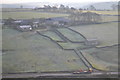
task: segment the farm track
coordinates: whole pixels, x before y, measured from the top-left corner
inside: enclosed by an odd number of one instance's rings
[[[68,71],[64,72],[52,72],[48,73],[50,72],[39,73],[35,72],[37,73],[32,72],[34,73],[20,73],[6,74],[2,74],[2,78],[118,78],[118,76],[120,73],[116,72],[94,72],[90,74],[74,74],[71,72],[66,72]]]

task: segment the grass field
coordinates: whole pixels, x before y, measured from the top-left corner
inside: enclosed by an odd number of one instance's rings
[[[10,18],[17,19],[26,19],[39,18],[44,18],[57,17],[68,16],[68,14],[64,14],[50,13],[40,12],[36,12],[32,11],[34,12],[30,11],[24,11],[20,12],[3,12],[2,15],[2,19],[6,19]]]
[[[43,32],[42,33],[42,34],[51,38],[52,40],[57,41],[63,41],[65,40],[61,39],[62,38],[58,36],[55,32],[51,31],[45,31]]]
[[[58,42],[59,46],[60,45],[65,49],[74,49],[78,48],[81,49],[88,48],[90,46],[85,46],[84,43],[72,43],[68,42],[64,43],[62,42]]]
[[[85,41],[85,38],[81,35],[69,29],[65,28],[61,28],[57,29],[57,30],[70,40],[74,42],[81,42]]]
[[[22,33],[12,29],[4,29],[2,30],[3,36],[3,40],[2,38],[3,44],[2,43],[3,48],[2,63],[3,69],[3,73],[9,73],[26,72],[33,72],[50,71],[64,71],[79,70],[80,68],[84,70],[84,69],[86,70],[87,68],[75,53],[74,51],[66,51],[59,48],[55,43],[50,41],[49,39],[42,36],[36,33],[32,32],[24,32]],[[69,59],[69,63],[68,61]]]
[[[88,11],[90,12],[94,12],[99,14],[103,14],[112,15],[118,15],[118,11]],[[87,11],[82,11],[85,12],[89,12]]]
[[[3,12],[7,12],[20,11],[32,11],[32,8],[2,8],[1,11]]]
[[[96,40],[97,38],[100,43],[101,44],[96,47],[100,47],[109,46],[116,44],[118,44],[118,23],[116,22],[112,23],[108,23],[100,24],[87,25],[75,26],[69,27],[72,29],[76,31],[77,31],[82,34],[88,39],[94,39],[95,38]]]
[[[118,16],[103,16],[101,17],[102,19],[101,23],[102,22],[107,22],[114,21],[118,21]]]
[[[94,68],[107,71],[118,71],[118,46],[112,46],[114,47],[101,48],[99,49],[95,48],[84,50],[82,50],[83,55],[85,56],[88,61],[92,64]]]

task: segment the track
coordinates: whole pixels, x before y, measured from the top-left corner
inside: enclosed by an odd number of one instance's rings
[[[66,73],[60,73],[62,72],[57,73],[53,72],[54,73],[23,73],[9,74],[4,74],[3,73],[2,78],[98,78],[102,77],[105,78],[103,77],[108,78],[117,78],[118,77],[118,73],[119,75],[120,73],[116,72],[94,72],[90,74],[80,74]]]

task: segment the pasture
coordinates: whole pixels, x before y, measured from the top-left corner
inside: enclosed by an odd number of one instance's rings
[[[67,28],[58,28],[57,30],[68,39],[73,42],[84,42],[85,40],[85,38],[80,34],[71,30]]]
[[[118,11],[117,10],[115,11],[93,11],[89,10],[91,11],[86,10],[88,11],[84,10],[83,12],[94,12],[99,14],[112,15],[118,15]]]
[[[58,36],[55,32],[51,31],[45,31],[40,33],[51,38],[52,40],[57,41],[63,41],[65,40],[61,39],[62,38]]]
[[[5,12],[9,12],[22,11],[32,11],[32,8],[2,8],[2,10],[0,11]]]
[[[65,42],[67,43],[62,42],[58,42],[59,46],[60,45],[65,49],[77,49],[75,48],[84,49],[89,47],[90,46],[85,46],[84,43],[77,43]]]
[[[60,71],[68,71],[77,70],[81,69],[86,70],[87,68],[84,64],[79,58],[74,51],[63,50],[60,48],[53,42],[47,38],[38,34],[34,32],[22,32],[22,33],[12,29],[7,28],[2,30],[3,36],[2,40],[3,44],[2,43],[3,48],[2,63],[3,61],[2,67],[3,65],[3,73],[10,73],[27,72],[37,72]]]
[[[85,50],[80,51],[82,52],[82,53],[86,58],[92,65],[93,67],[100,70],[109,71],[118,71],[118,46],[113,46],[113,47],[99,48],[93,48]]]
[[[86,37],[88,39],[97,39],[100,44],[96,47],[100,47],[109,46],[116,44],[118,44],[118,23],[117,22],[113,22],[111,23],[98,24],[84,25],[79,26],[75,26],[69,27],[72,29],[80,33]]]
[[[10,18],[17,19],[26,19],[39,18],[44,18],[57,17],[61,17],[68,16],[68,14],[64,14],[50,13],[41,12],[29,11],[21,11],[17,12],[3,12],[2,15],[2,19],[6,19]]]
[[[100,22],[107,22],[114,21],[118,21],[118,16],[101,16],[102,21]]]

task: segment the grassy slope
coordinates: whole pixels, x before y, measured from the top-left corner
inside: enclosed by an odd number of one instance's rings
[[[118,44],[118,23],[107,23],[103,24],[95,24],[91,25],[79,26],[74,26],[70,28],[79,32],[85,36],[85,37],[89,39],[90,38],[97,38],[100,43],[101,44],[97,47],[107,46],[114,45],[114,44]]]
[[[3,29],[3,50],[7,50],[3,53],[2,59],[3,57],[3,73],[20,72],[30,72],[51,71],[60,71],[73,70],[77,70],[81,68],[83,69],[87,69],[85,65],[81,62],[76,54],[72,51],[65,51],[59,48],[56,44],[52,42],[47,38],[43,37],[38,34],[26,32],[20,33],[14,30],[8,29]],[[76,59],[76,61],[73,61],[73,59]],[[67,61],[69,60],[70,62]]]

